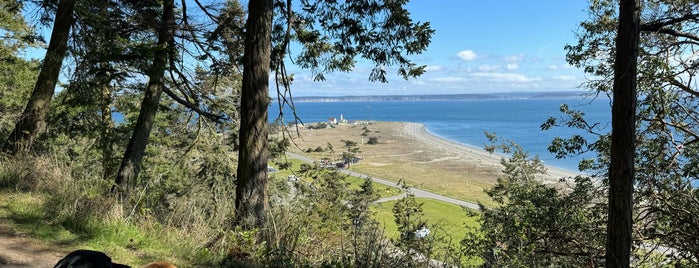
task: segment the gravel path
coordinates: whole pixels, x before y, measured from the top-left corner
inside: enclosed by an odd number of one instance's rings
[[[14,232],[5,225],[0,222],[0,267],[35,267],[39,268],[52,267],[67,253],[58,250],[47,245],[41,240],[25,236],[23,234]]]

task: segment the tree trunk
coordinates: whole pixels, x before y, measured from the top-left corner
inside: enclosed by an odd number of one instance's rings
[[[251,0],[248,7],[249,12],[246,29],[245,48],[243,59],[243,76],[241,98],[241,113],[239,139],[240,146],[237,173],[236,197],[235,202],[235,224],[245,229],[264,228],[266,223],[266,213],[268,205],[268,198],[267,163],[269,155],[268,144],[268,106],[270,102],[268,90],[271,50],[271,28],[273,16],[273,0]]]
[[[74,0],[62,0],[58,4],[50,41],[46,53],[38,78],[27,105],[21,116],[18,120],[14,129],[9,136],[3,150],[11,154],[16,154],[21,151],[28,151],[32,144],[46,118],[61,68],[66,52],[70,29],[73,23]]]
[[[96,76],[100,90],[101,88],[99,105],[101,117],[99,146],[102,153],[102,178],[105,180],[110,180],[115,172],[115,165],[113,164],[114,156],[114,125],[111,108],[112,106],[112,88],[111,86],[113,71],[110,61],[101,60]],[[110,30],[100,29],[100,38],[96,43],[99,51],[111,46],[115,40],[112,27],[105,27]],[[99,14],[104,18],[110,18],[109,7],[110,1],[101,1],[96,4],[99,8]],[[109,53],[109,48],[105,52]]]
[[[616,42],[616,54],[614,66],[611,149],[609,173],[609,199],[606,248],[606,267],[629,267],[631,250],[632,235],[633,187],[635,171],[634,165],[635,143],[635,120],[637,96],[636,97],[637,60],[639,47],[640,19],[640,0],[620,0],[619,23]]]
[[[170,45],[173,38],[174,16],[174,0],[166,0],[163,4],[163,11],[161,24],[158,30],[158,50],[155,54],[152,65],[149,71],[149,80],[140,109],[139,116],[130,139],[116,178],[115,184],[112,188],[112,193],[120,193],[125,194],[129,192],[131,186],[135,181],[139,173],[148,139],[150,133],[155,120],[155,116],[159,105],[160,96],[164,89],[163,80],[168,59],[169,54],[171,49]]]
[[[111,113],[111,87],[108,80],[100,85],[102,89],[101,94],[100,113],[101,111],[101,134],[100,145],[102,153],[102,167],[103,165],[102,176],[104,180],[109,179],[114,169],[112,161],[114,154],[112,138],[113,134],[114,124]]]

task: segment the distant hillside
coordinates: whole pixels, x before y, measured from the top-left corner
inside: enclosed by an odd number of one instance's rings
[[[456,100],[479,99],[548,99],[579,98],[586,92],[580,91],[563,91],[559,92],[520,92],[498,93],[468,94],[431,95],[382,95],[360,96],[312,96],[294,97],[294,102],[342,102],[365,101],[418,101],[441,100]]]

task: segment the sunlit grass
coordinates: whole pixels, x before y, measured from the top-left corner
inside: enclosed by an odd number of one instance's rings
[[[463,237],[466,233],[465,226],[472,227],[478,226],[477,217],[469,216],[463,208],[457,205],[452,204],[428,198],[415,198],[418,202],[423,204],[422,206],[424,214],[424,218],[427,219],[428,224],[439,226],[446,234],[459,239]],[[387,236],[394,239],[398,237],[398,232],[396,224],[394,220],[392,209],[397,201],[393,200],[376,204],[372,207],[376,214],[378,222],[385,226]]]
[[[78,249],[91,249],[105,252],[117,262],[139,266],[155,260],[169,260],[184,267],[196,260],[194,256],[200,255],[188,241],[185,235],[156,224],[135,223],[127,221],[106,221],[95,218],[69,220],[65,222],[56,222],[51,211],[47,211],[44,203],[46,199],[43,194],[5,191],[0,191],[0,221],[8,225],[14,233],[19,233],[38,238],[45,242],[47,247],[66,252]],[[175,256],[187,256],[191,258],[186,261]],[[70,230],[80,225],[79,231]]]
[[[477,216],[469,216],[464,208],[456,205],[428,198],[416,198],[417,202],[422,203],[424,218],[431,230],[431,234],[435,234],[445,239],[437,243],[442,243],[437,246],[437,253],[444,254],[450,243],[451,250],[458,250],[460,246],[460,242],[467,234],[466,227],[478,227]],[[392,210],[397,201],[395,200],[376,204],[371,208],[376,214],[376,218],[379,223],[384,226],[385,234],[387,238],[394,240],[398,240],[399,234]],[[477,257],[473,258],[465,258],[463,265],[476,267],[481,264],[482,260]]]
[[[58,243],[63,243],[77,239],[77,236],[58,226],[46,224],[51,221],[50,215],[46,214],[42,206],[43,196],[30,193],[16,193],[4,191],[0,193],[0,221],[7,222],[11,222],[15,232],[19,233],[30,234],[43,240]]]

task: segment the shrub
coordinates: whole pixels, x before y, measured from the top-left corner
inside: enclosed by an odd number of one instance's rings
[[[372,145],[378,144],[378,138],[376,137],[370,137],[367,142],[367,144]]]

